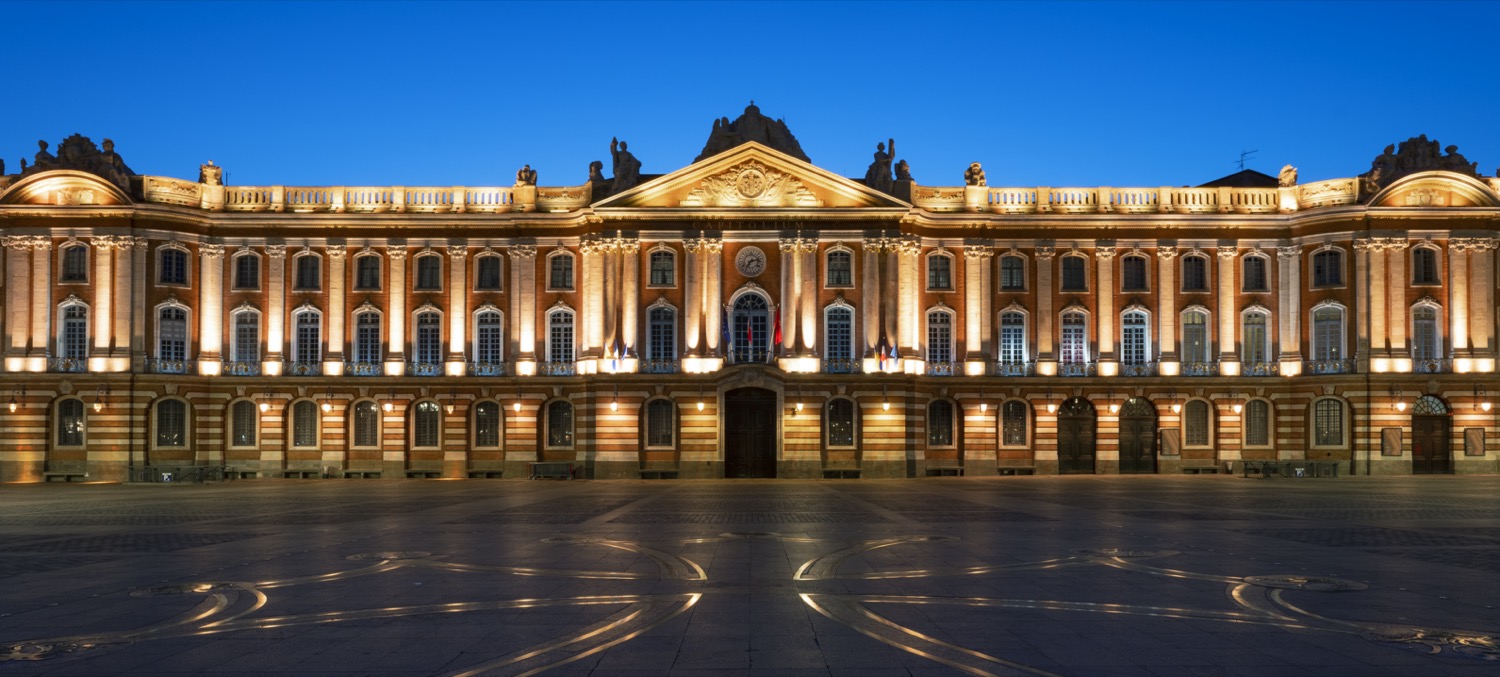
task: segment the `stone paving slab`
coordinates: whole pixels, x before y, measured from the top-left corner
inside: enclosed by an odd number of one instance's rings
[[[11,485],[0,487],[0,670],[9,675],[462,675],[903,675],[973,675],[1476,676],[1500,669],[1500,587],[1491,583],[1500,566],[1500,477],[1349,478],[1311,482],[1163,476],[970,478],[883,481],[485,482],[260,480],[201,486]]]

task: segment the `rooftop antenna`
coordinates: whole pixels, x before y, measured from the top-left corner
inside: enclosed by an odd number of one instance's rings
[[[1245,161],[1249,156],[1258,152],[1258,150],[1242,150],[1239,155],[1238,164],[1239,170],[1243,171],[1245,168]]]

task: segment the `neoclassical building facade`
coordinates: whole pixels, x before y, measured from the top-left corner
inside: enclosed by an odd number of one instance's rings
[[[526,168],[510,187],[225,186],[211,162],[196,181],[131,173],[112,148],[75,135],[0,182],[2,392],[0,481],[41,481],[86,473],[89,480],[122,481],[149,469],[215,466],[256,477],[525,477],[532,462],[570,462],[579,477],[914,477],[934,474],[1179,473],[1248,460],[1328,460],[1351,474],[1500,472],[1496,414],[1496,236],[1500,226],[1500,179],[1481,177],[1458,154],[1419,137],[1385,151],[1363,175],[1299,184],[1291,167],[1275,178],[1249,171],[1198,187],[989,187],[977,162],[949,187],[920,184],[882,148],[864,179],[840,177],[808,162],[787,129],[751,108],[739,120],[717,122],[703,157],[671,174],[648,176],[621,143],[610,180],[596,164],[583,185],[540,187]]]

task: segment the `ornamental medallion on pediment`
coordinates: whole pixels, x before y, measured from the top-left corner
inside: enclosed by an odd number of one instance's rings
[[[801,206],[818,206],[822,203],[804,186],[801,180],[773,168],[759,161],[749,161],[735,166],[715,175],[704,178],[688,195],[683,201],[683,206],[752,207]]]

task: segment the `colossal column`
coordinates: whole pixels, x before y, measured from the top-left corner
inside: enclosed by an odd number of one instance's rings
[[[24,355],[29,343],[30,321],[30,238],[25,236],[10,236],[3,239],[7,254],[6,271],[7,275],[6,286],[7,295],[5,320],[7,327],[6,355]]]
[[[985,260],[982,256],[985,248],[979,245],[965,245],[963,250],[964,270],[964,344],[965,352],[962,361],[982,360],[982,329],[981,325],[983,298],[987,291],[983,287],[982,272]]]
[[[582,303],[581,318],[583,330],[579,347],[580,351],[579,360],[598,358],[604,339],[603,295],[604,291],[602,245],[595,239],[580,241],[579,249],[582,257],[581,276]]]
[[[1177,323],[1178,311],[1176,302],[1175,261],[1178,252],[1175,244],[1158,244],[1156,251],[1158,262],[1158,309],[1159,339],[1162,362],[1175,362],[1179,360],[1178,348]]]
[[[327,345],[324,356],[324,375],[337,375],[341,373],[345,346],[346,304],[346,271],[347,247],[343,244],[330,244],[326,248],[329,260],[329,291],[327,315],[325,321],[327,329]]]
[[[1498,244],[1495,238],[1472,238],[1470,242],[1470,250],[1473,254],[1471,267],[1474,282],[1469,295],[1471,349],[1480,357],[1492,359],[1496,356],[1494,311],[1495,307],[1495,253]]]
[[[695,356],[700,354],[700,334],[702,330],[703,288],[705,280],[704,268],[699,253],[702,243],[700,239],[686,238],[683,243],[685,254],[685,267],[683,280],[684,288],[684,347],[686,355]]]
[[[1036,343],[1037,347],[1036,358],[1038,362],[1056,362],[1056,357],[1054,350],[1054,320],[1053,275],[1052,262],[1055,258],[1055,248],[1050,245],[1038,245],[1035,249],[1037,302]]]
[[[52,243],[50,237],[34,235],[31,239],[31,336],[31,354],[38,358],[44,358],[49,355],[52,311],[51,257]]]
[[[862,327],[864,331],[864,338],[859,357],[869,357],[878,346],[882,329],[880,312],[882,300],[880,277],[880,254],[883,248],[881,240],[877,238],[867,238],[861,243],[864,253],[864,258],[862,271],[861,298]]]
[[[468,290],[466,266],[467,246],[462,244],[451,244],[446,247],[450,265],[449,296],[449,331],[450,335],[447,374],[452,375],[462,375],[464,366],[467,341],[466,337],[468,298]]]
[[[132,308],[136,303],[132,301],[131,286],[132,282],[131,261],[133,238],[126,236],[114,237],[111,246],[113,261],[111,278],[95,283],[113,285],[112,299],[113,325],[112,355],[119,357],[129,357],[131,340],[131,318]],[[190,345],[185,354],[186,359],[193,360]],[[144,299],[138,302],[144,305]]]
[[[1450,266],[1448,314],[1451,319],[1451,329],[1450,334],[1454,357],[1470,357],[1470,338],[1468,322],[1469,312],[1468,254],[1471,248],[1468,240],[1455,238],[1449,241],[1449,262]]]
[[[1219,246],[1217,250],[1218,268],[1218,297],[1217,301],[1218,331],[1218,338],[1221,367],[1229,376],[1238,373],[1239,366],[1236,346],[1235,331],[1237,314],[1235,310],[1235,274],[1237,251],[1237,246],[1233,244]]]
[[[621,325],[618,331],[624,350],[622,357],[634,358],[638,356],[637,345],[639,338],[638,322],[640,297],[640,286],[639,282],[640,266],[639,254],[641,242],[637,239],[629,239],[618,242],[620,261],[620,309]]]
[[[536,318],[535,301],[536,245],[513,245],[508,248],[512,272],[512,284],[509,290],[510,299],[512,335],[514,343],[513,350],[514,359],[519,362],[535,362]]]
[[[408,253],[405,244],[392,244],[387,246],[390,272],[390,282],[388,318],[389,327],[385,369],[387,375],[399,375],[404,372],[404,360],[407,286],[406,281],[406,261]]]
[[[133,371],[143,367],[146,355],[145,342],[145,317],[147,271],[148,237],[134,237],[131,265],[131,335],[130,346]],[[215,354],[211,373],[218,374],[219,356]]]
[[[803,353],[808,355],[817,354],[818,350],[817,344],[819,307],[816,284],[818,273],[817,259],[818,243],[813,239],[802,240],[799,246],[799,257],[801,264],[799,275],[801,281],[799,299]],[[787,318],[782,321],[784,325],[795,323],[795,318]]]
[[[1382,245],[1386,252],[1386,273],[1385,277],[1387,290],[1385,332],[1390,352],[1394,357],[1405,358],[1410,356],[1407,348],[1406,325],[1406,294],[1408,281],[1406,277],[1405,262],[1408,243],[1404,237],[1382,238]]]
[[[703,239],[703,252],[706,259],[705,290],[705,329],[706,343],[710,356],[718,356],[721,336],[720,327],[723,310],[722,285],[722,261],[723,239]]]
[[[1113,243],[1098,243],[1095,249],[1097,264],[1096,268],[1097,272],[1096,296],[1098,307],[1098,328],[1099,362],[1116,361],[1114,346],[1114,330],[1115,324],[1113,270],[1112,265],[1116,252]]]
[[[901,356],[925,359],[921,349],[924,344],[921,335],[923,313],[919,305],[921,292],[919,270],[921,243],[914,235],[899,240],[899,304],[896,321]]]
[[[791,356],[796,346],[797,326],[797,311],[799,302],[801,261],[799,241],[794,238],[780,240],[779,246],[781,257],[780,263],[781,273],[781,299],[778,311],[783,319],[782,353],[787,356]]]

